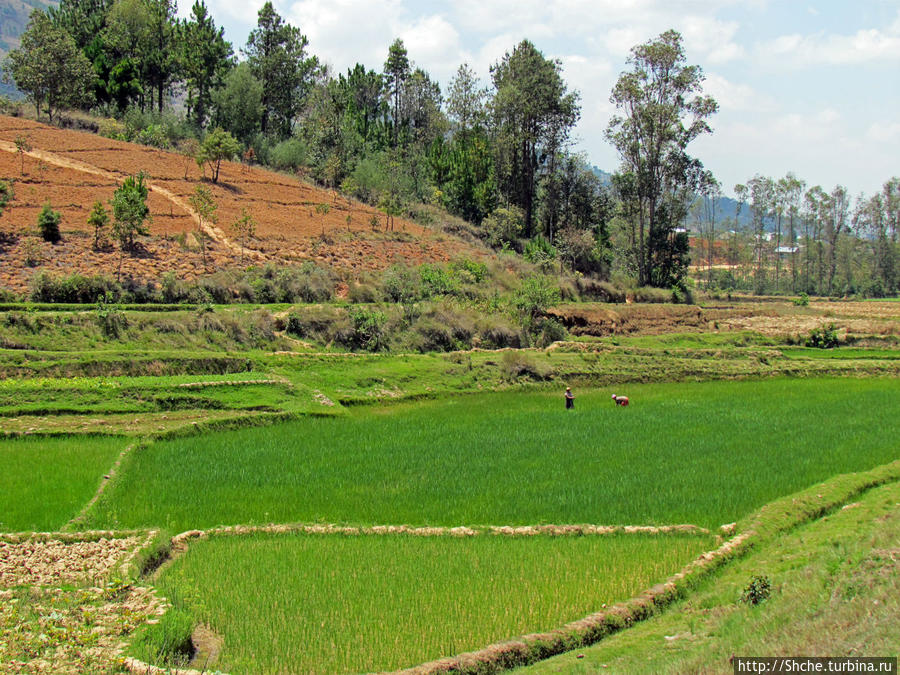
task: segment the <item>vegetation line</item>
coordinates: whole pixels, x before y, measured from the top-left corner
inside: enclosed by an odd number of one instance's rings
[[[108,473],[104,474],[96,491],[92,497],[83,507],[75,517],[74,517],[61,528],[64,531],[71,531],[77,528],[85,522],[87,514],[90,510],[103,494],[107,486],[116,476],[119,468],[123,460],[141,441],[131,443],[120,452]]]

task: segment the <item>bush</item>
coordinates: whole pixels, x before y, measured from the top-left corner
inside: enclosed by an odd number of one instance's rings
[[[552,266],[557,256],[557,251],[547,239],[540,235],[538,235],[532,239],[527,241],[524,246],[523,257],[528,261],[538,265],[546,271]]]
[[[807,347],[823,349],[831,349],[839,346],[840,342],[834,323],[829,325],[814,329],[810,333],[805,343]]]
[[[474,322],[466,313],[446,307],[435,307],[424,313],[415,320],[412,329],[417,336],[416,347],[422,352],[435,351],[451,351],[470,347],[472,337],[475,333]]]
[[[406,303],[418,300],[421,296],[419,272],[404,265],[397,264],[390,267],[385,270],[382,277],[382,287],[385,295],[391,302]]]
[[[351,346],[356,349],[361,349],[373,352],[380,350],[384,345],[384,328],[386,321],[386,317],[384,313],[376,309],[364,307],[354,307],[349,314],[352,327]]]
[[[483,220],[481,226],[484,240],[492,247],[499,248],[505,245],[513,245],[521,235],[524,225],[524,215],[520,208],[514,207],[509,208],[498,208]]]
[[[626,295],[625,291],[617,287],[613,283],[602,281],[598,281],[589,277],[578,277],[576,283],[579,291],[583,299],[588,299],[611,303],[622,303],[626,301]]]
[[[536,346],[544,348],[558,341],[563,340],[567,337],[567,332],[564,326],[558,320],[551,318],[544,318],[535,326]]]
[[[59,226],[61,219],[61,214],[57,211],[53,211],[49,202],[43,204],[43,208],[38,217],[38,226],[41,237],[46,241],[56,244],[61,238]]]
[[[666,289],[651,287],[639,287],[633,291],[633,297],[635,302],[648,303],[668,303],[672,302],[672,292]]]
[[[269,151],[268,158],[269,163],[277,169],[295,171],[307,165],[308,149],[306,145],[301,139],[295,138],[291,138],[277,144]]]
[[[801,292],[799,296],[792,301],[795,306],[809,306],[809,297],[807,293]]]
[[[77,274],[57,279],[52,278],[46,272],[40,271],[32,278],[30,299],[35,302],[93,304],[108,298],[114,301],[120,300],[122,294],[121,287],[113,280],[102,276],[86,277]]]
[[[748,604],[757,605],[769,598],[771,594],[771,583],[768,577],[764,575],[757,575],[752,577],[750,582],[743,592],[741,598],[741,602]]]
[[[421,281],[421,289],[423,297],[431,297],[439,295],[454,295],[458,290],[458,285],[455,279],[449,270],[436,264],[430,264],[426,263],[419,266],[419,274]]]
[[[510,324],[503,317],[488,313],[477,325],[477,330],[481,346],[494,349],[507,348],[521,348],[524,344],[523,337],[521,331]]]
[[[513,380],[523,376],[538,380],[544,380],[548,378],[552,375],[552,369],[544,364],[538,363],[530,353],[518,351],[508,351],[503,353],[500,365],[503,376],[508,380]]]
[[[516,293],[513,300],[515,307],[526,317],[534,318],[543,313],[546,309],[560,301],[560,294],[559,289],[550,278],[543,275],[535,275],[525,279],[520,288]]]
[[[97,321],[103,333],[107,338],[118,339],[128,327],[128,321],[125,314],[121,309],[110,304],[111,298],[103,298],[98,302],[97,311]]]

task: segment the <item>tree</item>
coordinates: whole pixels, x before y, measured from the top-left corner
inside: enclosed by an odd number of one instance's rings
[[[610,121],[605,134],[616,148],[622,161],[622,171],[632,175],[633,215],[636,219],[636,257],[639,284],[667,282],[672,275],[654,269],[654,260],[670,267],[669,253],[680,256],[677,234],[673,234],[690,191],[685,189],[702,174],[698,163],[686,155],[686,146],[698,136],[712,131],[706,121],[719,107],[711,97],[700,95],[703,73],[699,66],[687,66],[680,33],[670,29],[655,39],[633,48],[628,61],[632,69],[622,73],[612,91],[611,101],[619,111]]]
[[[54,26],[46,14],[38,10],[31,12],[29,26],[22,35],[20,47],[11,51],[4,67],[4,79],[10,76],[20,90],[34,103],[38,116],[44,109],[52,123],[54,113],[61,107],[81,107],[90,105],[93,99],[91,92],[95,74],[90,63],[66,32]]]
[[[447,97],[447,107],[450,118],[455,124],[455,129],[462,135],[468,134],[470,130],[482,128],[486,122],[486,102],[489,94],[487,89],[481,86],[476,74],[467,63],[463,63],[459,67],[450,85]]]
[[[263,86],[261,128],[263,134],[272,134],[279,138],[288,138],[291,134],[294,120],[301,109],[310,90],[320,66],[316,57],[306,55],[308,40],[299,29],[284,22],[275,10],[270,0],[259,10],[257,28],[250,33],[245,51],[250,69]]]
[[[529,41],[524,40],[490,69],[495,91],[492,107],[495,141],[495,165],[500,188],[510,202],[523,209],[525,218],[525,235],[529,237],[534,233],[534,227],[538,174],[544,162],[552,159],[567,140],[569,132],[579,118],[578,93],[568,92],[560,73],[562,64],[557,60],[548,60]]]
[[[116,190],[111,201],[114,220],[112,230],[113,235],[119,243],[120,251],[120,268],[121,266],[121,252],[134,249],[136,236],[140,235],[145,236],[149,234],[146,222],[150,217],[149,208],[146,203],[148,195],[148,188],[145,182],[146,174],[141,172],[136,175],[128,176]]]
[[[246,240],[255,236],[256,224],[255,220],[246,207],[242,207],[241,217],[233,223],[232,228],[239,240],[241,245],[241,251],[240,264],[243,265],[243,257]]]
[[[206,136],[201,145],[197,161],[208,163],[213,174],[211,182],[216,183],[218,179],[222,160],[230,160],[236,155],[240,153],[241,147],[237,140],[229,133],[220,128],[216,128]]]
[[[240,63],[225,76],[223,87],[212,92],[212,104],[215,110],[213,118],[216,125],[230,132],[243,144],[249,144],[261,128],[263,85],[253,74],[248,63]]]
[[[41,237],[46,241],[55,244],[61,239],[59,225],[61,221],[61,215],[58,211],[54,211],[49,202],[46,202],[38,216],[38,226]]]
[[[33,150],[29,139],[26,135],[20,134],[15,137],[15,143],[16,151],[20,159],[20,175],[24,175],[24,160],[25,154]]]
[[[149,18],[146,40],[147,50],[143,55],[142,62],[145,72],[145,78],[151,95],[155,92],[158,112],[162,113],[166,90],[169,88],[179,68],[177,48],[178,42],[177,24],[175,19],[176,7],[175,0],[145,0],[148,6]]]
[[[194,193],[189,197],[189,202],[198,217],[198,223],[197,238],[201,248],[204,265],[206,265],[206,243],[207,235],[203,228],[204,221],[211,223],[216,223],[218,219],[216,212],[217,210],[217,204],[210,190],[202,185],[196,185]]]
[[[188,102],[188,116],[200,130],[205,126],[208,112],[212,103],[212,92],[222,86],[224,76],[231,66],[232,45],[224,40],[224,28],[216,28],[213,18],[208,15],[204,0],[196,0],[192,8],[191,17],[179,25],[181,51],[179,55],[181,72],[187,86]]]
[[[385,92],[393,103],[392,119],[392,130],[393,148],[398,145],[398,134],[401,121],[401,103],[405,84],[410,75],[410,64],[407,51],[402,40],[397,38],[389,48],[388,57],[384,65],[384,76]]]
[[[766,222],[771,216],[774,210],[775,196],[775,182],[770,178],[757,174],[747,182],[750,196],[750,210],[752,219],[755,245],[754,251],[756,262],[754,277],[755,281],[755,292],[760,295],[766,291],[766,281],[768,265],[765,234]]]
[[[102,202],[98,200],[93,205],[92,210],[88,218],[87,223],[89,227],[93,228],[94,232],[93,249],[99,251],[104,244],[106,230],[109,224],[109,215]]]

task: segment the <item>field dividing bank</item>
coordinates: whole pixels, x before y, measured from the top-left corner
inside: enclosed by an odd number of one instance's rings
[[[117,455],[133,441],[120,437],[88,436],[69,436],[51,437],[31,436],[8,438],[0,437],[0,532],[37,531],[57,530],[78,513],[96,491],[104,475],[113,464]]]
[[[97,527],[162,527],[174,531],[238,524],[292,523],[445,525],[515,525],[587,523],[617,525],[692,523],[709,529],[733,521],[774,499],[840,473],[866,469],[897,459],[900,433],[900,380],[848,378],[634,385],[622,390],[576,391],[575,411],[564,411],[562,392],[496,393],[351,410],[339,418],[310,418],[273,426],[212,433],[155,443],[127,457],[120,475],[87,516],[86,525]],[[609,393],[629,394],[631,407],[616,408]]]
[[[391,670],[471,649],[523,633],[551,629],[626,598],[670,574],[715,544],[712,535],[629,535],[554,537],[422,537],[399,535],[385,537],[294,534],[214,536],[191,544],[189,550],[161,575],[156,586],[175,608],[171,622],[181,613],[211,626],[225,641],[216,669],[234,673],[366,672]],[[152,660],[152,642],[137,656]]]

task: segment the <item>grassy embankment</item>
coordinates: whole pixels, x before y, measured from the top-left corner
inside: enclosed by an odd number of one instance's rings
[[[614,408],[607,389],[578,393],[575,411],[564,411],[560,392],[490,394],[353,411],[340,419],[310,418],[271,427],[205,434],[155,443],[127,457],[120,476],[88,515],[89,524],[99,527],[163,526],[174,531],[225,524],[314,521],[372,524],[490,525],[552,523],[647,524],[691,523],[711,528],[736,519],[772,500],[842,472],[862,470],[896,459],[900,424],[900,379],[771,379],[760,381],[629,386],[632,404],[628,409]]]
[[[224,650],[215,668],[237,673],[323,672],[370,672],[396,669],[467,650],[527,632],[551,629],[594,611],[603,604],[623,600],[671,573],[714,544],[711,536],[659,535],[629,535],[566,537],[537,536],[521,538],[486,536],[472,537],[257,535],[253,536],[219,536],[197,542],[158,579],[159,591],[173,602],[177,613],[187,613],[194,622],[205,622],[224,637]],[[148,644],[138,654],[152,660],[153,648]]]

